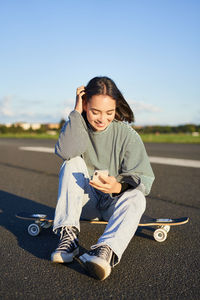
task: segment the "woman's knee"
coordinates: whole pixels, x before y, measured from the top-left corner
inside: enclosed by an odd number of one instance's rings
[[[128,196],[130,205],[133,205],[136,209],[136,210],[142,214],[143,214],[146,208],[146,199],[144,195],[141,191],[136,189],[133,189],[128,191]]]
[[[137,191],[139,192],[140,203],[141,211],[143,214],[146,208],[146,199],[144,195],[141,191]]]
[[[62,165],[61,168],[61,170],[67,168],[78,170],[87,170],[87,167],[83,158],[79,156],[75,156],[77,157],[72,158],[69,160],[65,160]]]
[[[65,159],[64,164],[69,165],[73,165],[77,166],[82,165],[84,164],[85,166],[85,162],[84,160],[81,156],[77,156],[75,157],[74,157],[69,160],[66,160]]]

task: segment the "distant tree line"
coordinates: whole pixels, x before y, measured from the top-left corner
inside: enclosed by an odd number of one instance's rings
[[[30,127],[30,128],[26,130],[24,129],[19,125],[15,126],[17,125],[14,125],[14,124],[9,127],[8,127],[4,125],[0,125],[0,132],[1,134],[12,133],[14,134],[19,133],[25,133],[23,132],[32,133],[45,133],[47,130],[46,126],[42,124],[40,128],[36,130],[32,129],[32,127]]]
[[[169,134],[176,133],[188,133],[199,132],[200,134],[200,125],[192,124],[184,124],[186,125],[172,126],[163,126],[159,125],[151,126],[140,126],[142,127],[137,126],[133,126],[133,128],[135,128],[138,133],[144,134],[148,134],[152,133],[156,134],[161,133]],[[0,124],[0,132],[1,134],[12,133],[22,133],[26,132],[31,133],[44,133],[48,131],[49,131],[49,129],[47,125],[43,124],[39,129],[35,130],[30,127],[30,128],[26,130],[24,129],[19,125],[14,124],[9,127]],[[59,132],[63,125],[64,125],[65,121],[66,120],[62,119],[59,124],[59,128],[57,131]]]
[[[190,124],[184,124],[186,125],[170,126],[161,126],[157,125],[153,126],[149,126],[139,127],[133,126],[139,134],[140,133],[146,134],[155,133],[153,134],[160,133],[170,134],[175,133],[188,133],[199,132],[200,134],[200,125]]]

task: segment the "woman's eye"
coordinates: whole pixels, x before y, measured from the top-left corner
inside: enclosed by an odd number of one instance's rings
[[[99,114],[98,113],[93,111],[92,113],[95,115]]]

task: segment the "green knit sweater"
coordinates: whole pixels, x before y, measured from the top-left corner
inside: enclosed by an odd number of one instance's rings
[[[89,175],[92,176],[94,170],[108,170],[110,176],[115,176],[118,182],[122,183],[123,188],[128,186],[134,188],[139,188],[145,195],[149,194],[154,179],[154,175],[142,140],[138,134],[131,126],[120,121],[113,120],[105,130],[101,131],[94,131],[89,124],[80,113],[74,110],[69,114],[69,119],[62,128],[59,138],[55,146],[55,153],[65,160],[68,160],[77,156],[82,156],[88,168]]]

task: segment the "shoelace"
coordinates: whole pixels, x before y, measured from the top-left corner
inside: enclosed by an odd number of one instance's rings
[[[111,258],[111,252],[112,250],[108,247],[110,246],[105,245],[101,245],[103,246],[100,246],[94,249],[89,252],[90,255],[94,255],[100,257],[105,260],[109,262]]]
[[[59,244],[57,248],[57,250],[64,250],[66,251],[71,249],[73,245],[75,247],[77,246],[76,241],[77,243],[76,228],[72,227],[62,227],[61,231],[60,232],[60,240]]]

